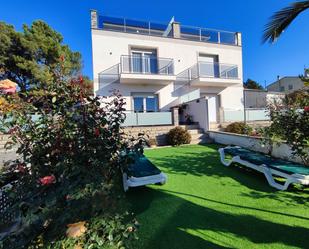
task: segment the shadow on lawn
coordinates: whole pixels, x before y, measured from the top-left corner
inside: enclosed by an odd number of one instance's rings
[[[273,188],[269,187],[264,176],[248,169],[240,167],[226,167],[221,164],[218,151],[219,145],[207,145],[207,150],[200,151],[200,149],[195,151],[191,150],[187,151],[186,147],[175,148],[175,153],[172,155],[163,156],[158,156],[154,155],[150,157],[153,163],[160,167],[166,173],[202,176],[209,176],[218,178],[225,177],[230,177],[251,189],[268,192],[276,192]],[[223,181],[221,184],[225,184]]]
[[[133,210],[138,216],[141,223],[140,234],[141,240],[134,243],[133,248],[153,249],[158,248],[162,249],[203,248],[228,248],[243,247],[246,245],[236,239],[250,242],[258,244],[264,244],[279,243],[285,246],[292,246],[302,248],[308,247],[307,237],[309,229],[301,227],[275,223],[249,215],[241,215],[222,212],[211,208],[200,206],[174,195],[157,190],[148,188],[137,188],[129,192],[127,197],[132,204]]]
[[[150,159],[166,173],[202,176],[204,175],[218,178],[225,177],[229,177],[235,180],[241,184],[252,190],[250,193],[242,194],[255,198],[270,198],[275,199],[289,203],[292,205],[299,204],[305,204],[307,203],[304,197],[296,194],[308,194],[309,188],[300,190],[300,189],[291,185],[288,192],[293,192],[292,196],[286,192],[281,192],[282,194],[278,195],[278,190],[270,187],[264,175],[258,172],[239,165],[234,164],[229,167],[222,165],[220,161],[218,150],[220,146],[214,144],[210,145],[206,145],[207,150],[203,150],[199,149],[195,150],[189,150],[185,147],[175,148],[175,154],[163,156],[159,155],[152,155]],[[229,183],[225,183],[221,180],[220,184],[224,185]]]

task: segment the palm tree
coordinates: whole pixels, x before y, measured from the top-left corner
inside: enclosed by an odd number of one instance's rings
[[[265,25],[265,27],[262,40],[263,42],[264,43],[268,41],[272,43],[276,41],[277,39],[282,33],[292,22],[297,16],[305,10],[309,8],[309,1],[301,1],[293,3],[289,6],[284,8],[279,11],[275,12],[275,14],[271,17],[269,22]]]

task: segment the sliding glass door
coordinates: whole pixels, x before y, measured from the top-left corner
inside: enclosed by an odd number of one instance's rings
[[[131,71],[134,73],[135,73],[156,74],[158,71],[158,62],[157,57],[155,51],[132,51],[132,61],[131,63],[132,67]]]

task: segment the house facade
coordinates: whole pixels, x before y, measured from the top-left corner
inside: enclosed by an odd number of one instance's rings
[[[239,111],[244,109],[243,102],[243,77],[241,33],[184,26],[172,19],[170,23],[164,24],[103,16],[99,15],[94,9],[91,13],[91,23],[94,91],[96,96],[109,96],[111,91],[116,89],[125,97],[127,117],[125,125],[130,126],[161,125],[169,125],[190,122],[199,123],[202,129],[208,130],[211,123],[218,124],[225,113],[235,110]]]
[[[305,87],[304,83],[299,76],[288,76],[284,77],[281,77],[283,78],[278,77],[277,81],[276,81],[272,83],[267,86],[267,90],[270,91],[286,93],[290,93],[304,88]]]

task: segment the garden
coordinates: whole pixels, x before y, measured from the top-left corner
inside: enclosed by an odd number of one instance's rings
[[[23,32],[16,32],[12,26],[0,22],[0,52],[0,78],[10,79],[9,88],[2,87],[0,96],[1,132],[9,134],[12,140],[5,147],[17,147],[18,159],[7,162],[0,175],[0,248],[26,248],[30,249],[57,248],[89,249],[104,248],[163,248],[308,248],[309,214],[309,189],[294,183],[287,191],[276,191],[267,184],[263,175],[244,167],[225,167],[221,164],[218,150],[223,146],[218,144],[198,145],[187,145],[191,139],[190,134],[179,126],[171,129],[167,136],[169,147],[148,149],[149,145],[156,144],[141,133],[137,138],[124,133],[121,125],[125,119],[125,100],[116,90],[108,97],[97,97],[92,95],[91,81],[80,73],[81,65],[80,54],[72,51],[62,43],[62,36],[42,21],[35,21],[31,27],[25,26]],[[263,137],[264,144],[285,143],[290,146],[295,156],[300,157],[304,165],[308,166],[309,116],[308,89],[286,97],[285,101],[268,106],[272,123],[267,129],[255,130],[243,123],[232,124],[227,128],[228,132]],[[121,180],[129,165],[134,164],[134,154],[143,154],[167,176],[168,184],[137,187],[124,193]]]

